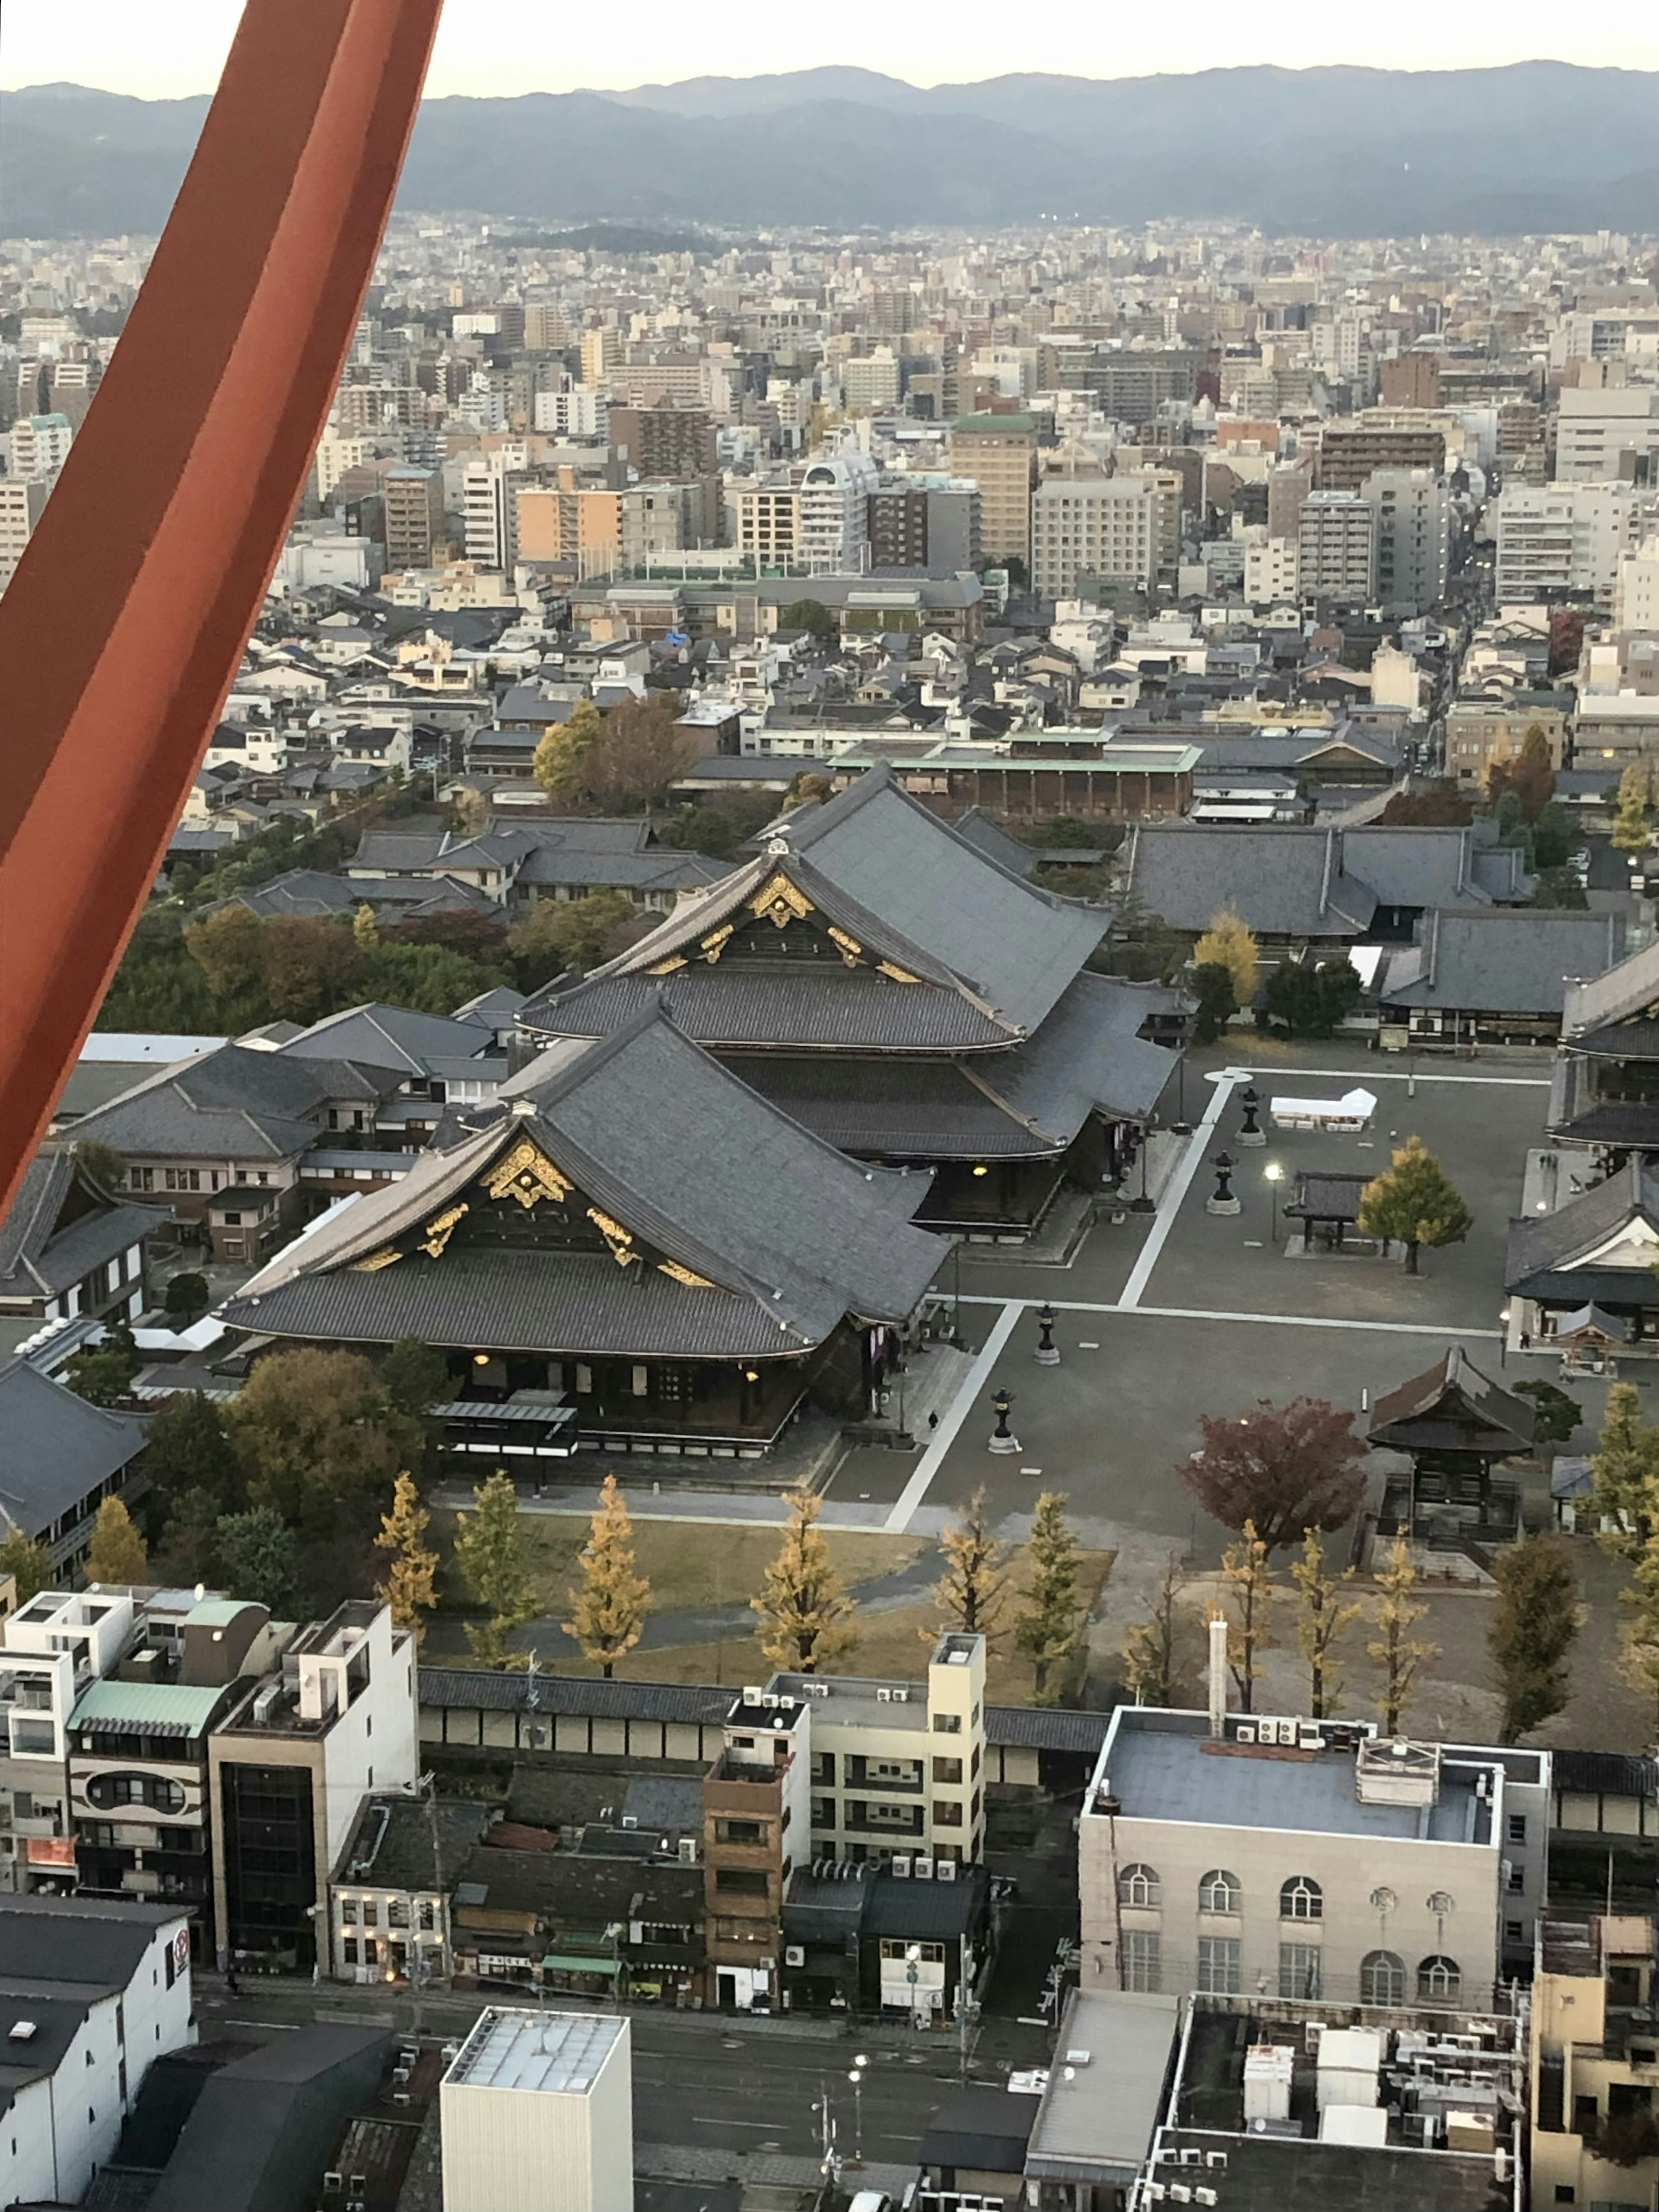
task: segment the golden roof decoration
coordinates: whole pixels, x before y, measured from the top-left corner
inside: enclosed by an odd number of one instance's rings
[[[553,1164],[534,1142],[526,1138],[513,1146],[482,1179],[491,1197],[500,1200],[512,1196],[528,1212],[546,1198],[562,1201],[569,1196],[574,1186]]]

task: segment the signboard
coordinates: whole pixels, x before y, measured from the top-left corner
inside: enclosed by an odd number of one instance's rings
[[[26,1838],[26,1861],[29,1866],[74,1873],[76,1866],[75,1841],[73,1838]]]

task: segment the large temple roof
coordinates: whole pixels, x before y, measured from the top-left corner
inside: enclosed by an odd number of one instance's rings
[[[645,938],[582,982],[537,994],[520,1016],[527,1029],[550,1035],[604,1036],[636,1013],[645,992],[661,978],[676,1022],[705,1044],[827,1049],[957,1051],[1006,1048],[1035,1034],[1103,938],[1110,920],[1104,909],[1046,893],[1000,866],[911,798],[881,765],[828,803],[785,820],[754,860],[680,907]],[[730,948],[734,933],[756,923],[807,923],[829,959],[757,959]]]
[[[424,1153],[408,1178],[355,1200],[276,1255],[222,1311],[234,1325],[275,1336],[379,1343],[415,1334],[438,1346],[641,1357],[795,1357],[827,1339],[844,1316],[898,1322],[915,1308],[946,1248],[911,1222],[929,1178],[854,1164],[757,1096],[652,1009],[608,1042],[557,1046],[511,1081],[485,1125],[445,1149]],[[545,1220],[547,1239],[522,1233],[524,1224]],[[503,1238],[489,1224],[502,1218],[521,1233]]]

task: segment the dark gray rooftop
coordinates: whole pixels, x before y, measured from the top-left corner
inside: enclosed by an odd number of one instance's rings
[[[94,1269],[124,1253],[167,1219],[166,1211],[113,1200],[94,1184],[67,1147],[49,1146],[40,1151],[29,1164],[11,1207],[0,1224],[0,1298],[49,1298],[82,1279]]]
[[[485,1027],[477,1021],[459,1021],[390,1005],[368,1003],[324,1018],[281,1047],[283,1057],[307,1060],[346,1060],[398,1070],[405,1076],[424,1077],[434,1060],[465,1060],[492,1048],[493,1040]]]
[[[158,1929],[186,1917],[186,1908],[81,1897],[0,1893],[0,1975],[11,1981],[26,1980],[103,1990],[125,1987],[137,1970]]]
[[[1419,943],[1390,956],[1382,977],[1380,995],[1385,1006],[1544,1016],[1562,1013],[1571,980],[1599,975],[1618,961],[1624,942],[1625,921],[1623,915],[1528,908],[1499,908],[1486,911],[1431,911],[1422,919]]]
[[[119,1474],[144,1449],[145,1426],[138,1419],[95,1407],[18,1357],[0,1364],[0,1519],[33,1538],[40,1537],[101,1484]]]
[[[1234,912],[1259,936],[1358,940],[1370,927],[1378,899],[1370,886],[1343,871],[1340,837],[1334,830],[1283,827],[1216,827],[1184,823],[1142,823],[1133,832],[1128,850],[1129,892],[1174,928],[1187,933],[1204,932],[1224,908]]]
[[[360,1100],[370,1105],[394,1092],[403,1075],[380,1060],[357,1063],[343,1056],[297,1056],[231,1043],[149,1075],[112,1101],[88,1113],[75,1125],[76,1140],[96,1136],[125,1155],[236,1159],[293,1158],[315,1139],[324,1108],[331,1100]]]
[[[1120,1726],[1110,1755],[1109,1784],[1127,1818],[1443,1842],[1486,1841],[1478,1825],[1485,1817],[1484,1803],[1474,1796],[1473,1783],[1443,1769],[1437,1802],[1429,1808],[1362,1802],[1356,1793],[1354,1758],[1332,1751],[1305,1759],[1215,1747],[1205,1735],[1151,1727]]]

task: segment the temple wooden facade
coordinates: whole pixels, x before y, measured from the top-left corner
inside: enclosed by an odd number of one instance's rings
[[[911,1221],[928,1178],[860,1168],[757,1096],[651,1006],[605,1042],[569,1042],[543,1054],[399,1182],[356,1200],[276,1255],[222,1310],[226,1320],[264,1340],[371,1349],[416,1336],[446,1354],[453,1380],[453,1401],[440,1409],[453,1449],[477,1451],[520,1472],[581,1446],[677,1455],[759,1456],[811,1399],[843,1419],[866,1416],[902,1355],[906,1328],[946,1249]]]
[[[831,800],[785,818],[755,858],[682,906],[636,945],[582,980],[550,984],[521,1011],[521,1033],[531,1045],[610,1036],[655,1000],[753,1090],[835,1146],[859,1159],[934,1171],[920,1216],[930,1226],[971,1235],[1022,1237],[1036,1228],[1067,1180],[1087,1190],[1121,1185],[1176,1061],[1182,1003],[1176,993],[1086,971],[1110,924],[1107,909],[1035,888],[938,820],[879,766]]]
[[[1529,1401],[1504,1389],[1475,1368],[1460,1347],[1454,1347],[1432,1366],[1378,1401],[1366,1441],[1373,1447],[1402,1452],[1411,1459],[1409,1476],[1389,1480],[1378,1521],[1379,1534],[1406,1536],[1446,1551],[1510,1540],[1521,1534],[1521,1498],[1518,1480],[1493,1476],[1496,1463],[1531,1449],[1536,1413]]]

